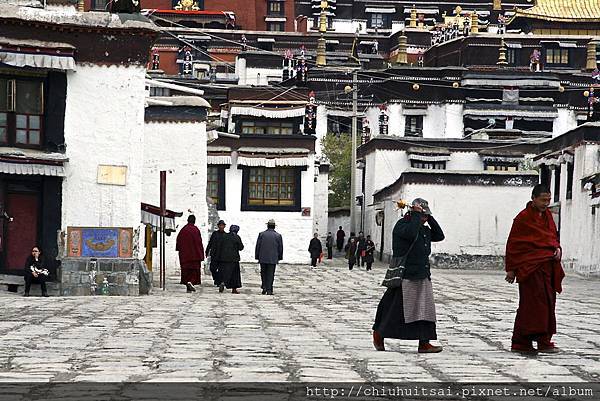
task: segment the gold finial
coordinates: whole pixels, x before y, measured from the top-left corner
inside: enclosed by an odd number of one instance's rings
[[[328,5],[327,1],[323,0],[322,2],[321,0],[321,10],[319,18],[319,32],[323,33],[327,31],[327,15],[326,11],[328,7]]]
[[[326,66],[326,41],[324,35],[327,30],[327,15],[326,11],[328,4],[326,0],[321,0],[321,11],[319,19],[319,27],[320,37],[318,40],[317,46],[316,65],[319,66]]]
[[[84,0],[78,0],[77,5],[77,10],[80,12],[84,12],[85,10],[85,4]]]
[[[417,12],[416,7],[413,3],[413,6],[410,13],[409,27],[414,28],[418,27],[417,26]]]
[[[462,7],[461,6],[457,6],[454,11],[455,15],[457,15],[457,16],[461,14],[462,10]]]
[[[496,11],[501,11],[502,9],[502,1],[500,0],[494,0],[493,3],[493,10]]]
[[[193,0],[180,0],[174,8],[175,10],[194,11],[198,11],[200,8],[198,6],[197,2]]]
[[[407,58],[407,37],[406,37],[404,32],[402,32],[400,36],[398,38],[398,46],[394,64],[399,65],[405,65],[408,63]]]
[[[591,71],[595,70],[597,67],[597,42],[596,42],[592,40],[587,44],[587,51],[586,70]]]
[[[474,11],[471,15],[471,33],[479,33],[478,16],[476,11]]]
[[[499,50],[499,56],[498,60],[496,64],[499,66],[504,66],[508,65],[506,54],[507,49],[504,40],[502,38]]]

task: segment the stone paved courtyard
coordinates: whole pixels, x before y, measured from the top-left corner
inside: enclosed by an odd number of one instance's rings
[[[239,295],[218,292],[203,273],[203,285],[191,295],[171,276],[166,292],[155,288],[153,295],[138,297],[103,297],[27,298],[8,292],[0,292],[0,381],[380,381],[419,381],[504,382],[527,381],[560,382],[600,381],[599,282],[568,275],[557,304],[558,334],[554,341],[564,350],[561,354],[527,357],[509,352],[511,331],[517,303],[517,287],[504,283],[502,271],[433,270],[433,280],[437,306],[439,343],[445,347],[442,354],[417,354],[415,341],[386,340],[387,352],[376,352],[371,345],[371,328],[377,304],[384,290],[379,284],[385,269],[380,265],[370,272],[358,269],[348,272],[344,259],[335,259],[311,271],[307,266],[280,266],[277,271],[274,296],[261,296],[258,265],[245,265],[242,272],[244,285]],[[34,286],[32,293],[37,295],[40,287]]]

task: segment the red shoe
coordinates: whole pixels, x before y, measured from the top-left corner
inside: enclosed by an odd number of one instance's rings
[[[376,350],[379,351],[385,351],[384,340],[384,338],[380,335],[378,331],[373,331],[373,344]]]
[[[437,353],[442,352],[443,348],[444,347],[438,346],[434,346],[429,343],[424,343],[426,344],[419,344],[418,351],[418,353]]]

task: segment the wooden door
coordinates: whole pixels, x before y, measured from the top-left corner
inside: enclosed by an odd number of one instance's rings
[[[6,260],[6,268],[7,272],[15,272],[23,270],[26,259],[31,253],[32,247],[38,245],[38,234],[39,200],[39,195],[34,193],[8,193],[6,197],[6,211],[9,216],[13,218],[13,221],[7,223],[5,248]]]

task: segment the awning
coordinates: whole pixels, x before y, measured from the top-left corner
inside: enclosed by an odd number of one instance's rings
[[[207,157],[207,164],[210,165],[230,165],[231,163],[231,156],[229,155],[210,155],[210,153]]]
[[[285,17],[265,17],[265,22],[286,22],[287,20],[287,18]]]
[[[63,165],[54,165],[34,163],[25,163],[0,161],[0,173],[23,175],[40,175],[47,176],[66,177],[65,170]]]
[[[27,67],[42,68],[64,70],[75,70],[75,64],[74,55],[75,47],[69,44],[54,42],[49,42],[34,40],[25,40],[0,37],[0,63],[2,63],[17,67]]]
[[[309,150],[302,148],[266,148],[242,147],[238,149],[237,164],[252,167],[273,167],[296,166],[309,166],[308,162]]]
[[[259,38],[261,37],[257,38],[257,42],[261,42],[274,43],[275,41],[275,39],[273,38]]]
[[[444,161],[449,161],[451,156],[447,155],[429,155],[413,154],[409,154],[409,159],[412,160],[431,162]]]
[[[526,110],[512,110],[504,109],[506,110],[496,109],[468,109],[464,112],[464,116],[479,116],[487,118],[496,117],[527,117],[531,119],[548,118],[554,118],[558,117],[558,111]]]
[[[522,47],[523,46],[519,43],[514,43],[506,42],[505,45],[508,48],[516,48],[521,49]]]
[[[274,118],[280,118],[299,117],[304,116],[305,112],[305,107],[283,108],[274,108],[252,107],[248,107],[232,106],[230,110],[230,115],[234,116],[237,115],[242,115],[259,117]]]
[[[160,227],[160,208],[146,203],[141,203],[141,223],[145,224],[149,224],[156,228]],[[175,212],[167,209],[165,219],[165,230],[176,231],[175,217],[180,217],[184,214],[181,212]]]
[[[440,147],[419,147],[415,146],[407,148],[407,152],[411,157],[415,155],[425,155],[432,156],[430,155],[443,156],[449,156],[450,154],[449,149]]]
[[[370,7],[366,7],[365,12],[368,13],[383,13],[381,14],[395,13],[397,9],[393,8],[382,8]]]
[[[423,108],[422,109],[414,108],[404,108],[402,112],[403,115],[410,116],[423,116],[427,114],[427,109]]]

